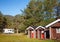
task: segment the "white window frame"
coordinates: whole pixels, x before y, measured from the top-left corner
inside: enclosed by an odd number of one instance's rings
[[[56,28],[56,33],[60,33],[60,28]]]

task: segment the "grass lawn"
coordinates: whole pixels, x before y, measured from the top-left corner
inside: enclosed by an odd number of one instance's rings
[[[0,34],[0,42],[60,42],[58,39],[58,41],[56,40],[44,40],[32,39],[26,37],[28,36],[21,34]]]

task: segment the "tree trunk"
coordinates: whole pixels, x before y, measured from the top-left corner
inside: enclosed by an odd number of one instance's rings
[[[18,33],[18,28],[17,30],[17,35]]]

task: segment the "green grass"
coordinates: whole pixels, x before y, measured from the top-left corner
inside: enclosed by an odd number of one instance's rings
[[[22,34],[0,34],[0,42],[57,42],[56,40],[39,40],[39,39],[30,39],[30,38],[27,38],[27,36]],[[59,41],[58,41],[59,42]]]

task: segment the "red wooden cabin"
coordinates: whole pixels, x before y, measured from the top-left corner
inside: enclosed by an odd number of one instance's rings
[[[39,39],[44,39],[45,38],[44,31],[45,28],[41,26],[39,26],[35,29],[36,31],[36,38]]]
[[[27,28],[28,32],[28,37],[33,38],[44,39],[45,38],[44,34],[44,30],[45,28],[41,26],[36,27],[38,26],[30,26]]]
[[[37,26],[30,26],[27,28],[28,32],[28,37],[32,38],[43,39],[60,39],[60,19],[57,19],[57,20],[49,24],[44,27],[40,26],[36,27]]]
[[[36,38],[36,33],[35,28],[38,26],[30,26],[27,28],[28,32],[28,37],[31,38]]]
[[[57,19],[57,20],[45,26],[46,27],[45,31],[46,37],[44,38],[49,39],[47,38],[52,39],[60,39],[60,19]]]

